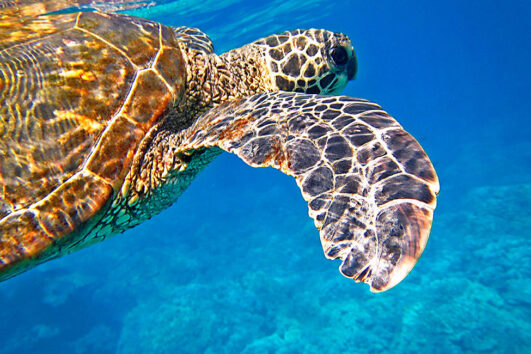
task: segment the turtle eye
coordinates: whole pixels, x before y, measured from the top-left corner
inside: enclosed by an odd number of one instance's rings
[[[346,50],[342,47],[335,47],[331,49],[330,54],[330,55],[332,59],[336,65],[343,65],[347,64],[348,60],[348,55]]]

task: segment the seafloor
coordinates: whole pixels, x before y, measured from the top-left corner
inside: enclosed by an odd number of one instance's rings
[[[175,207],[137,229],[68,258],[50,263],[1,285],[2,321],[0,327],[1,353],[52,353],[58,348],[70,353],[229,353],[418,352],[445,353],[478,352],[525,353],[531,342],[531,299],[529,235],[525,232],[531,221],[531,184],[483,185],[470,188],[461,196],[442,194],[430,241],[424,255],[410,276],[394,290],[376,295],[340,276],[335,265],[323,258],[316,232],[293,181],[273,170],[252,170],[232,156],[225,155],[216,160],[194,184]],[[447,178],[458,178],[460,167],[458,162],[443,175]],[[471,146],[468,154],[481,154]]]
[[[355,0],[347,7],[355,20],[348,23],[343,1],[272,2],[267,5],[227,1],[182,1],[135,13],[168,23],[195,24],[211,33],[222,51],[284,27],[327,27],[349,33],[359,49],[360,73],[357,81],[350,84],[345,93],[377,100],[416,136],[434,161],[442,186],[430,240],[424,254],[410,275],[394,289],[378,295],[338,274],[337,264],[324,258],[318,236],[293,179],[271,169],[252,169],[230,154],[221,155],[196,180],[175,206],[133,230],[70,256],[54,261],[0,284],[0,353],[401,353],[531,353],[531,146],[529,122],[529,44],[517,37],[531,11],[523,2],[500,6],[493,2],[447,2],[443,5],[402,5],[390,1],[371,6]],[[523,52],[527,57],[518,59],[514,54]],[[499,22],[509,29],[492,27]]]

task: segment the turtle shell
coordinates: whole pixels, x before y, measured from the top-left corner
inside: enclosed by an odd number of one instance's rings
[[[169,28],[154,22],[125,15],[94,12],[77,13],[40,16],[3,16],[0,27],[0,137],[0,255],[0,270],[13,267],[23,268],[25,261],[46,257],[47,251],[73,241],[67,240],[84,226],[98,221],[115,193],[119,190],[129,169],[138,146],[146,134],[168,109],[177,104],[185,82],[184,60],[175,33]]]

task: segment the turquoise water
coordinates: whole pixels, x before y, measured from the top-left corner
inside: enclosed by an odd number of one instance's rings
[[[216,159],[196,180],[175,205],[141,226],[70,256],[46,264],[0,284],[0,353],[251,353],[459,353],[464,352],[531,353],[531,126],[529,122],[531,107],[531,44],[531,5],[524,1],[447,1],[443,2],[355,1],[180,1],[127,12],[171,25],[197,26],[210,35],[219,54],[271,33],[294,28],[322,27],[350,35],[359,57],[359,76],[343,91],[346,95],[366,98],[378,102],[418,139],[435,165],[442,184],[430,240],[417,266],[401,284],[386,293],[370,294],[368,287],[343,278],[337,270],[338,263],[324,259],[318,236],[294,180],[272,169],[253,169],[227,153]]]

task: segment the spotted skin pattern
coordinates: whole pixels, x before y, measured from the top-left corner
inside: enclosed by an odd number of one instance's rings
[[[331,32],[318,29],[289,31],[267,37],[253,43],[265,50],[268,65],[270,69],[272,82],[279,88],[284,91],[306,92],[311,94],[328,93],[338,93],[345,85],[347,81],[353,79],[357,70],[354,51],[349,39],[345,35],[338,33],[332,34]],[[329,58],[331,49],[335,47],[345,49],[346,61],[339,65]]]
[[[425,247],[429,234],[439,186],[438,179],[431,163],[420,145],[390,116],[377,105],[364,100],[341,96],[332,97],[279,92],[258,94],[234,103],[228,103],[208,112],[199,118],[194,125],[179,135],[174,143],[193,157],[189,164],[194,166],[194,158],[202,161],[205,147],[217,147],[237,155],[253,167],[273,167],[295,178],[309,207],[309,213],[319,231],[326,258],[343,260],[340,270],[343,275],[369,284],[374,292],[386,290],[400,282],[411,270]],[[192,154],[193,149],[200,149],[197,155]]]

